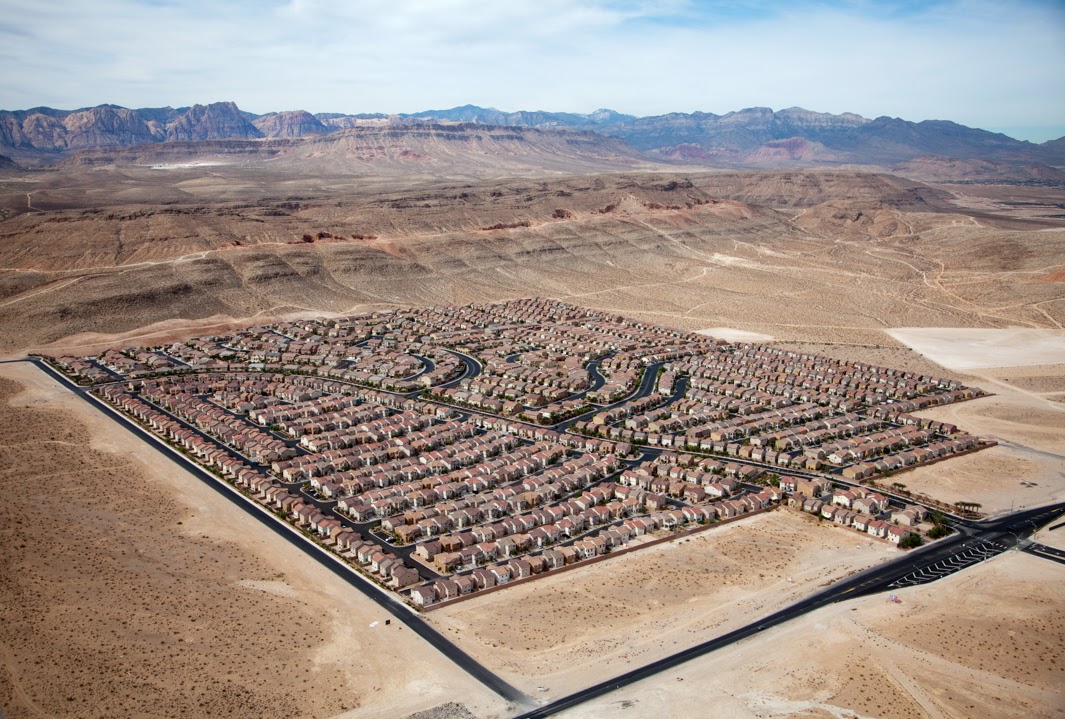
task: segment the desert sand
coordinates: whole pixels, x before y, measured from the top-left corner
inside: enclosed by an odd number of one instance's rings
[[[789,341],[885,345],[882,328],[899,326],[1059,328],[1065,320],[1062,283],[1053,279],[1065,250],[1065,232],[1038,231],[966,216],[934,199],[934,191],[896,178],[850,172],[628,174],[438,183],[413,187],[246,167],[202,178],[132,167],[75,169],[0,187],[0,203],[16,212],[0,230],[0,353],[16,353],[86,331],[111,336],[177,317],[195,321],[215,316],[270,318],[298,311],[342,313],[375,306],[468,303],[541,295],[691,330],[731,326]],[[501,223],[523,223],[510,229],[487,230]],[[24,208],[30,191],[37,213]]]
[[[713,337],[729,341],[742,342],[765,342],[772,341],[773,337],[765,334],[738,329],[725,327],[717,327],[698,330],[697,334]]]
[[[185,717],[404,716],[458,699],[479,716],[500,716],[506,711],[503,702],[396,621],[385,627],[387,613],[242,511],[31,366],[0,364],[0,451],[6,461],[2,479],[6,507],[0,535],[0,703],[6,717],[180,716]]]
[[[984,328],[911,328],[890,329],[887,333],[945,367],[958,370],[1039,365],[1065,362],[1065,330],[1022,328],[988,329]]]
[[[1033,540],[1048,546],[1060,549],[1065,549],[1065,520],[1058,520],[1043,528],[1031,537]]]
[[[539,699],[557,698],[724,633],[782,607],[843,576],[897,555],[894,546],[783,508],[579,570],[522,585],[430,613],[428,619],[473,656],[494,665],[504,678]]]
[[[907,490],[951,504],[959,501],[980,503],[982,512],[990,517],[1021,509],[1065,500],[1065,460],[1019,447],[998,446],[977,453],[893,475],[889,481],[904,484]]]
[[[1065,405],[1056,398],[1065,379],[1065,364],[979,369],[958,376],[968,385],[979,387],[992,395],[971,401],[920,411],[918,415],[953,423],[969,432],[998,442],[999,446],[970,455],[896,474],[891,481],[903,483],[910,491],[928,495],[945,502],[968,501],[983,504],[981,512],[993,516],[1016,509],[1065,500]]]
[[[1065,578],[1065,566],[1018,552],[1009,552],[973,568],[931,584],[898,591],[899,605],[879,595],[834,604],[717,652],[558,715],[567,719],[613,716],[624,718],[697,717],[709,719],[806,717],[842,719],[846,717],[968,719],[1065,717],[1065,617],[1060,610],[1060,587]]]

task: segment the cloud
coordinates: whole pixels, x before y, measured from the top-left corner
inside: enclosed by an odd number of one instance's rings
[[[312,111],[400,112],[472,102],[507,109],[591,110],[605,106],[636,114],[698,109],[720,113],[752,105],[801,106],[822,111],[948,119],[974,125],[1052,125],[1065,119],[1065,9],[1055,2],[997,3],[963,0],[944,2],[732,2],[585,0],[287,0],[283,2],[237,2],[113,0],[2,1],[0,57],[11,70],[0,77],[0,107],[13,108],[46,104],[65,108],[111,102],[131,106],[178,105],[229,99],[254,112],[300,108]]]

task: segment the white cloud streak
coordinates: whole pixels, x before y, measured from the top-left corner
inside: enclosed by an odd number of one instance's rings
[[[1065,9],[1052,3],[1010,4],[961,0],[890,14],[871,3],[763,5],[757,13],[681,0],[658,2],[585,0],[289,0],[283,3],[186,1],[84,0],[0,0],[0,107],[10,109],[42,105],[70,108],[108,102],[137,107],[231,99],[252,112],[300,108],[312,111],[403,112],[471,103],[514,109],[589,111],[603,106],[637,114],[700,110],[720,112],[756,105],[802,106],[821,111],[895,115],[914,120],[940,118],[977,126],[1065,124]]]

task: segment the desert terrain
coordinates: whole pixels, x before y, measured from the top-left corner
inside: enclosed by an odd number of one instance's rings
[[[428,619],[472,655],[493,666],[507,679],[538,699],[558,698],[736,628],[783,607],[840,578],[894,556],[898,551],[886,543],[791,510],[781,509],[695,534],[680,541],[660,545],[563,575],[556,576],[432,612]]]
[[[451,702],[456,698],[478,716],[503,716],[504,703],[399,623],[386,626],[387,613],[237,507],[29,365],[0,364],[0,447],[8,468],[1,474],[6,505],[0,544],[0,659],[0,704],[6,717],[182,716],[351,717],[404,716]]]
[[[414,190],[344,176],[311,178],[288,170],[203,167],[162,172],[139,166],[113,165],[23,175],[0,186],[0,204],[14,214],[0,225],[0,352],[15,353],[80,333],[117,334],[177,318],[190,321],[274,317],[301,311],[349,313],[381,306],[421,306],[541,295],[691,330],[723,326],[789,340],[897,346],[880,331],[895,327],[1022,327],[1060,329],[1065,315],[1059,273],[1065,253],[1065,222],[974,219],[949,206],[942,191],[891,176],[830,171],[666,174],[654,172],[422,184]]]
[[[1065,358],[1043,355],[1031,366],[942,365],[887,333],[892,328],[984,328],[1061,332],[1065,318],[1065,222],[1030,210],[1004,215],[995,200],[886,175],[842,170],[725,172],[646,163],[601,164],[597,159],[530,170],[515,159],[502,179],[479,161],[420,173],[349,173],[337,158],[301,158],[272,166],[257,160],[168,153],[170,157],[101,158],[0,178],[0,356],[17,357],[31,351],[95,353],[106,347],[161,343],[285,317],[544,296],[684,329],[957,378],[994,396],[922,412],[1001,443],[996,448],[898,475],[909,489],[949,501],[979,501],[988,514],[1065,498]],[[384,625],[376,607],[206,487],[26,365],[2,365],[0,428],[8,503],[0,544],[3,665],[0,704],[9,717],[134,715],[405,716],[458,698],[476,717],[506,716],[502,702],[404,629]],[[838,605],[575,711],[570,715],[717,716],[1058,716],[1061,712],[1060,565],[1013,553],[938,583],[905,591],[901,606],[876,597]],[[555,697],[748,622],[844,574],[894,555],[886,545],[782,511],[430,613],[430,620],[467,651],[537,698]],[[265,616],[277,631],[258,631]]]
[[[690,662],[677,669],[558,715],[570,719],[605,716],[636,717],[872,717],[898,719],[918,716],[951,719],[1065,716],[1065,700],[1061,688],[1065,680],[1065,620],[1060,610],[1059,586],[1065,577],[1065,566],[1019,552],[1008,552],[973,568],[928,585],[898,591],[898,605],[879,595],[834,604],[774,630]]]

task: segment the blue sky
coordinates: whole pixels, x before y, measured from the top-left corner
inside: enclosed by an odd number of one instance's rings
[[[0,109],[18,109],[44,105],[69,109],[108,102],[131,107],[176,106],[230,99],[252,112],[291,109],[345,112],[407,112],[470,103],[501,108],[588,112],[603,106],[638,115],[697,110],[720,113],[752,106],[896,116],[911,120],[947,119],[1039,141],[1065,134],[1065,1],[1017,0],[1007,3],[982,0],[773,2],[699,2],[691,0],[310,0],[212,2],[208,0],[0,0]]]

